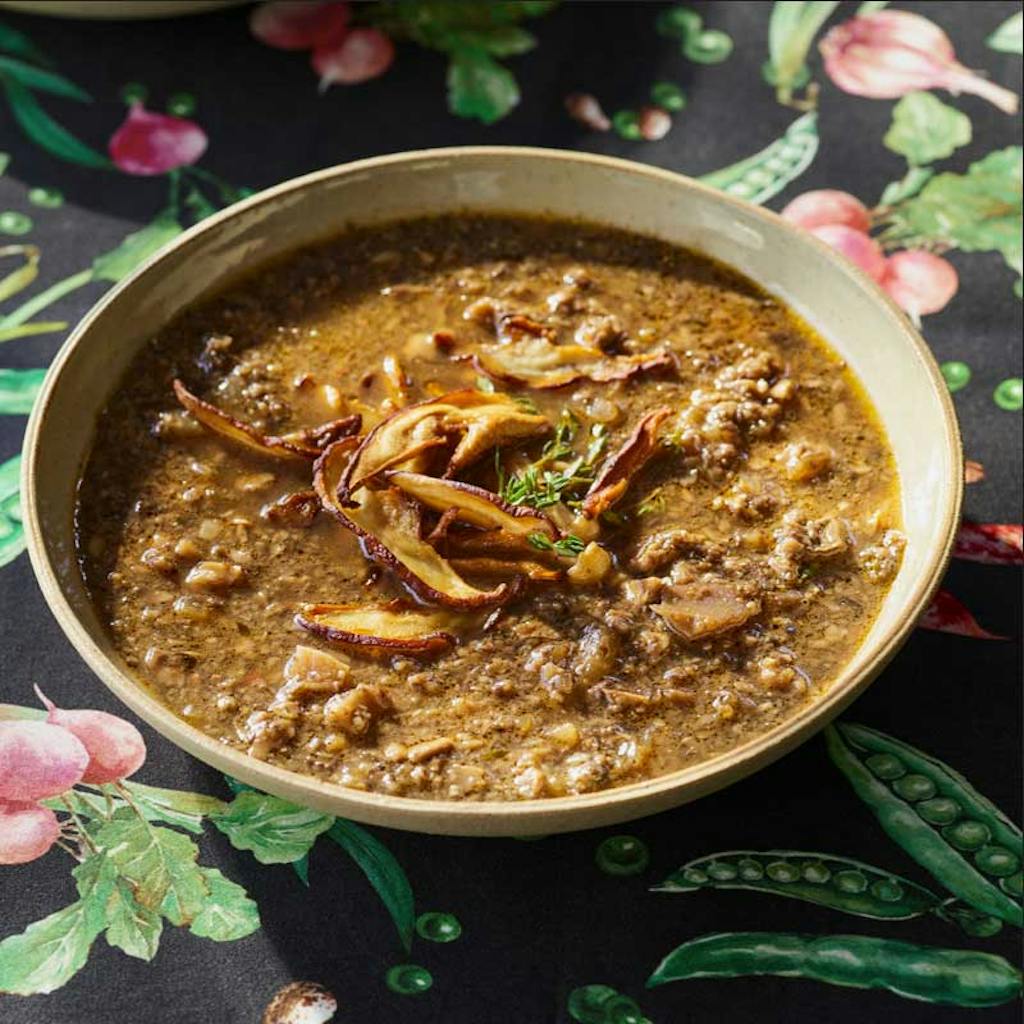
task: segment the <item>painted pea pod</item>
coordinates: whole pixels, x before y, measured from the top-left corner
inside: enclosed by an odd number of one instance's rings
[[[762,203],[776,195],[808,167],[817,153],[819,142],[816,114],[810,111],[792,122],[782,136],[754,155],[721,169],[702,176],[699,180],[708,185],[753,203]]]
[[[992,804],[974,790],[961,776],[912,748],[863,727],[842,725],[825,730],[829,755],[863,801],[867,804],[887,834],[950,892],[978,910],[1020,927],[1024,919],[1020,902],[999,883],[1020,869],[1019,832]]]
[[[932,1003],[969,1007],[989,1007],[1003,1004],[1021,996],[1022,973],[1004,958],[983,952],[939,948],[858,935],[815,936],[785,933],[741,932],[706,935],[678,947],[665,957],[646,982],[649,988],[677,980],[768,975],[809,979],[846,987],[884,989],[901,996]]]
[[[692,861],[671,874],[654,892],[687,892],[699,889],[744,889],[797,899],[862,917],[893,920],[911,919],[937,910],[944,900],[922,886],[891,872],[845,857],[813,852],[778,850],[759,851],[739,850],[715,853]]]

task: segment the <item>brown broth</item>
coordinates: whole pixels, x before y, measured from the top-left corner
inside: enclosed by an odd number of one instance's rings
[[[359,229],[266,267],[212,300],[185,312],[146,346],[104,412],[81,485],[77,524],[82,572],[124,660],[170,709],[212,737],[281,766],[359,788],[407,796],[482,800],[544,797],[618,786],[693,765],[771,728],[829,689],[874,620],[901,555],[898,480],[886,438],[859,384],[833,351],[788,309],[739,275],[693,252],[615,229],[552,220],[465,215]],[[386,407],[480,384],[467,355],[496,340],[484,300],[542,323],[564,344],[579,338],[625,357],[667,349],[677,368],[601,383],[582,380],[554,390],[488,385],[529,397],[554,426],[567,409],[576,417],[575,451],[584,453],[598,420],[607,434],[598,464],[621,445],[645,412],[668,406],[662,449],[603,520],[599,538],[614,566],[592,583],[533,583],[492,622],[461,634],[458,645],[429,660],[339,648],[301,631],[293,617],[304,603],[378,602],[407,593],[389,572],[372,571],[354,535],[323,511],[310,526],[270,524],[260,510],[283,495],[310,488],[310,462],[266,460],[200,428],[175,402],[171,381],[180,376],[192,391],[263,432],[279,434],[360,411],[369,427]],[[290,671],[313,685],[284,690],[285,665],[299,644],[346,661],[338,668],[307,654]],[[538,458],[544,439],[501,450],[506,475]],[[459,475],[489,489],[497,486],[493,451]],[[335,713],[340,700],[362,686],[384,696],[351,714]],[[410,382],[402,396],[381,366],[394,356]],[[450,331],[455,351],[443,352],[431,338]],[[552,509],[570,531],[571,509]]]

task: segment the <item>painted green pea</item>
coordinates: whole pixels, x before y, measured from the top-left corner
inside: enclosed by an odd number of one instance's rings
[[[593,984],[574,989],[569,995],[567,1005],[569,1015],[580,1024],[604,1024],[607,1018],[606,1011],[606,1004],[619,993],[613,988],[607,985]]]
[[[461,924],[455,916],[447,913],[437,912],[428,912],[421,915],[416,919],[415,926],[417,933],[423,938],[429,941],[444,943],[455,941],[461,936],[462,930]]]
[[[871,885],[871,893],[883,902],[894,903],[898,902],[903,898],[904,892],[903,887],[894,879],[879,879]]]
[[[1016,873],[1008,877],[1002,878],[999,883],[1000,887],[1008,894],[1020,898],[1024,893],[1024,876],[1019,870]]]
[[[693,62],[710,65],[724,62],[730,55],[733,49],[733,41],[729,35],[719,30],[707,30],[688,36],[683,44],[682,51],[685,57]]]
[[[899,778],[906,774],[906,769],[897,758],[889,754],[876,754],[867,758],[864,762],[870,771],[877,777],[887,781],[891,781]]]
[[[642,1024],[645,1018],[635,1000],[623,994],[616,994],[604,1004],[605,1020],[608,1024]]]
[[[32,219],[23,213],[15,211],[2,211],[0,215],[0,234],[5,234],[18,236],[26,234],[32,230],[33,224]]]
[[[144,103],[148,95],[148,90],[144,84],[137,82],[131,82],[124,85],[120,91],[120,97],[123,102],[130,104],[138,102]]]
[[[655,28],[658,34],[670,38],[684,39],[691,34],[700,32],[703,23],[700,14],[694,10],[683,6],[674,6],[660,12],[655,23]]]
[[[736,878],[738,873],[736,867],[724,862],[713,862],[707,866],[707,873],[709,877],[717,881],[728,881]]]
[[[961,361],[948,361],[941,364],[940,369],[950,392],[956,392],[967,386],[971,379],[972,372],[969,366]]]
[[[831,872],[823,863],[817,862],[811,862],[804,865],[802,873],[804,879],[810,882],[818,884],[823,884],[829,881],[832,876]]]
[[[1020,377],[1004,379],[993,392],[993,399],[1000,408],[1007,411],[1020,411],[1024,406],[1024,383]]]
[[[167,112],[173,116],[182,117],[189,117],[195,112],[196,104],[195,98],[192,94],[185,92],[179,92],[171,96],[167,103]]]
[[[858,871],[850,870],[845,870],[836,873],[833,880],[836,887],[843,892],[853,894],[863,892],[868,886],[868,881],[864,874]]]
[[[922,801],[915,806],[916,812],[926,821],[934,825],[947,825],[953,823],[959,816],[961,810],[959,805],[952,798],[936,797]]]
[[[739,876],[746,881],[755,881],[764,878],[764,869],[760,862],[751,858],[743,858],[738,863]]]
[[[37,206],[47,208],[58,208],[63,204],[64,198],[61,191],[54,188],[35,187],[30,189],[27,195],[29,202]]]
[[[625,835],[608,837],[596,848],[595,859],[598,867],[607,874],[619,876],[628,876],[640,874],[648,866],[650,855],[646,844],[635,836]]]
[[[923,775],[917,774],[909,774],[894,781],[893,790],[900,796],[911,803],[930,798],[936,794],[936,787],[934,782]]]
[[[682,89],[674,83],[666,81],[659,81],[652,86],[650,92],[651,101],[666,110],[674,112],[680,111],[686,107],[686,96]]]
[[[942,835],[951,845],[960,850],[969,851],[978,850],[988,842],[991,837],[990,829],[983,823],[970,820],[964,820],[948,826],[942,829]]]
[[[987,873],[996,877],[1007,877],[1013,874],[1020,866],[1020,861],[1018,857],[1008,850],[997,845],[985,845],[975,855],[975,862],[980,869]]]
[[[385,975],[385,981],[389,989],[398,994],[409,995],[419,994],[428,990],[432,987],[433,979],[429,971],[425,968],[412,964],[402,964],[390,968]]]
[[[638,114],[632,110],[619,110],[612,117],[612,124],[615,131],[623,138],[629,140],[638,140],[642,138]]]
[[[768,877],[774,881],[779,882],[793,882],[800,878],[800,871],[796,866],[783,861],[775,861],[768,864],[765,870]]]

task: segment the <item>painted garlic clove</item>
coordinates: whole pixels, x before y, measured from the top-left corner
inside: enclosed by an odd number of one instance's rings
[[[939,312],[944,308],[957,292],[959,282],[956,270],[948,260],[926,250],[907,250],[896,253],[887,260],[885,275],[881,283],[886,292],[915,320],[921,316]]]
[[[14,802],[31,802],[59,795],[81,781],[89,763],[89,755],[84,745],[66,729],[47,722],[18,720],[0,722],[0,800]]]
[[[920,15],[898,10],[885,10],[853,18],[833,28],[820,43],[825,69],[835,85],[848,93],[873,98],[898,98],[911,92],[942,88],[954,94],[965,93],[979,95],[1007,113],[1017,112],[1018,98],[1014,92],[991,82],[957,62],[950,39],[938,26]]]
[[[882,281],[887,271],[887,262],[878,243],[864,232],[839,224],[829,224],[814,228],[809,232],[845,256],[877,281]]]
[[[0,865],[11,865],[29,862],[45,854],[60,836],[60,826],[54,812],[48,808],[30,803],[0,803]]]
[[[870,226],[870,212],[856,197],[839,190],[823,189],[806,192],[793,199],[781,212],[781,216],[791,223],[808,230],[827,225],[843,225],[866,233]]]
[[[318,0],[277,0],[257,6],[252,12],[249,22],[251,33],[266,45],[285,50],[300,50],[336,44],[344,37],[352,13],[349,3]]]
[[[333,1020],[338,1007],[336,998],[325,987],[313,982],[302,981],[289,983],[277,992],[264,1012],[261,1024],[325,1024]]]
[[[389,37],[376,28],[359,28],[348,32],[340,42],[317,47],[313,53],[311,61],[313,68],[320,77],[320,91],[324,91],[333,84],[357,84],[377,77],[385,73],[392,64],[395,54],[394,46]]]

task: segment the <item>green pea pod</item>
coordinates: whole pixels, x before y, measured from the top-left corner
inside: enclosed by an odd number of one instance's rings
[[[700,181],[734,196],[759,204],[773,197],[806,170],[816,155],[819,143],[816,114],[810,111],[792,122],[782,136],[754,155],[724,168],[701,176]]]
[[[825,730],[830,757],[874,814],[888,835],[950,892],[976,909],[1020,927],[1024,918],[1018,896],[1021,860],[1020,830],[955,772],[913,748],[865,727],[842,725]]]
[[[793,91],[809,81],[810,74],[806,64],[806,58],[814,38],[824,23],[838,6],[838,2],[794,2],[790,0],[782,0],[773,4],[769,27],[769,59],[764,69],[765,78],[776,87],[776,95],[779,103],[789,104]]]
[[[1004,958],[971,950],[952,950],[857,935],[815,936],[783,933],[741,932],[706,935],[678,947],[665,957],[647,981],[649,988],[677,980],[768,975],[802,978],[848,987],[885,989],[900,996],[932,1003],[969,1007],[988,1007],[1002,1004],[1021,996],[1022,973]]]
[[[793,898],[863,917],[893,920],[911,919],[938,910],[944,900],[920,885],[887,871],[849,858],[813,852],[776,850],[761,851],[739,850],[715,853],[689,862],[671,875],[654,892],[686,892],[701,889],[745,889]]]

